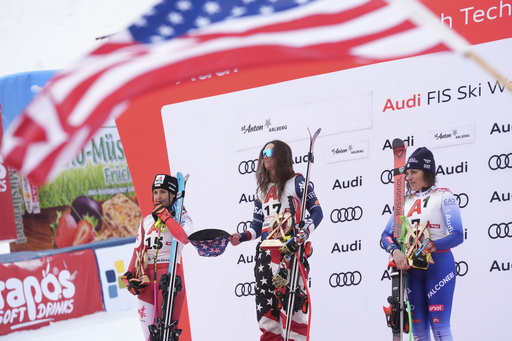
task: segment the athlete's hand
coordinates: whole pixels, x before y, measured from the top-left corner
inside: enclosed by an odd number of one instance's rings
[[[155,203],[152,213],[153,218],[154,218],[156,222],[158,219],[159,218],[165,223],[171,216],[169,212],[165,206],[163,204],[159,203]]]
[[[241,243],[240,238],[241,240],[241,234],[237,233],[233,233],[230,237],[229,239],[231,244],[234,246],[236,246],[240,244]]]
[[[145,291],[147,287],[147,283],[143,282],[141,279],[135,278],[134,277],[132,273],[133,272],[127,271],[121,278],[124,283],[126,284],[126,288],[128,289],[130,293],[134,295],[138,295],[144,291]]]
[[[411,268],[409,264],[407,256],[400,250],[395,248],[392,252],[392,256],[397,268],[400,270],[408,270]]]
[[[277,288],[282,288],[286,286],[288,282],[287,277],[287,273],[285,269],[280,269],[280,272],[272,278],[272,284]]]
[[[309,230],[305,228],[300,228],[297,232],[295,238],[298,245],[301,245],[308,239],[309,235]]]
[[[412,267],[422,269],[427,269],[429,265],[431,257],[431,252],[437,251],[437,246],[433,241],[428,238],[426,238],[421,246],[414,253],[411,257],[412,263]]]

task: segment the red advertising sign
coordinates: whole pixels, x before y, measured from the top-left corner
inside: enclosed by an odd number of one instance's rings
[[[40,328],[53,322],[82,316],[103,310],[101,287],[95,258],[93,250],[88,249],[80,251],[58,254],[35,259],[9,263],[0,263],[0,335],[5,335],[15,331]]]
[[[0,240],[4,241],[7,240],[15,240],[17,237],[13,206],[12,195],[9,177],[9,173],[6,167],[3,163],[3,157],[4,156],[0,155],[0,217],[2,217],[2,224],[0,228]],[[3,130],[2,124],[2,120],[0,120],[0,141],[2,140]],[[1,116],[1,104],[0,106],[0,118]]]

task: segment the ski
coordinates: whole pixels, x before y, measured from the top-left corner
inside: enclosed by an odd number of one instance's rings
[[[389,267],[392,286],[391,294],[388,298],[389,307],[384,307],[388,326],[392,329],[393,341],[403,341],[403,333],[409,333],[409,337],[412,341],[412,333],[410,330],[411,324],[409,303],[407,297],[407,286],[406,281],[407,271],[398,269],[392,259],[388,266]],[[405,251],[404,239],[406,230],[402,229],[403,219],[403,209],[405,193],[405,175],[406,153],[406,146],[402,140],[397,138],[393,140],[392,145],[394,161],[393,175],[394,189],[393,193],[394,199],[394,230],[393,235],[396,245],[400,246],[402,251]]]
[[[285,332],[285,341],[289,341],[290,337],[291,325],[296,304],[296,300],[300,293],[300,288],[299,281],[301,274],[301,261],[304,254],[305,244],[302,244],[295,253],[292,263],[290,280],[288,283],[287,292],[288,296],[286,300],[286,304],[285,313],[286,317]],[[306,209],[307,192],[309,181],[311,164],[314,163],[314,156],[313,151],[315,142],[322,128],[317,129],[313,136],[312,136],[308,127],[310,142],[308,156],[308,160],[305,178],[305,183],[301,205],[300,214],[299,227],[304,227],[304,216]],[[307,339],[309,339],[309,322],[308,325]],[[309,298],[306,299],[310,305]],[[304,279],[306,284],[307,279]]]
[[[177,294],[182,288],[182,282],[181,277],[176,275],[178,256],[178,242],[176,238],[172,238],[169,265],[167,274],[163,275],[160,280],[159,287],[162,293],[161,319],[155,316],[155,323],[149,326],[150,334],[150,341],[178,341],[180,335],[182,330],[176,328],[178,321],[172,319],[172,314],[174,307],[174,300]],[[185,188],[189,175],[184,176],[178,172],[176,176],[178,184],[178,189],[176,197],[176,208],[175,219],[180,225],[183,212],[183,204],[185,193]]]

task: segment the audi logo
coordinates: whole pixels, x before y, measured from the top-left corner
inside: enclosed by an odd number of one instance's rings
[[[237,233],[242,233],[246,231],[250,227],[251,223],[251,221],[242,221],[244,222],[239,222],[236,229],[237,231]]]
[[[333,223],[352,221],[359,220],[363,215],[363,209],[359,206],[354,206],[356,207],[351,207],[338,209],[334,209],[330,214],[330,218]]]
[[[463,277],[464,276],[468,273],[469,269],[468,265],[465,261],[455,262],[456,266],[456,275],[459,276]]]
[[[246,174],[248,174],[256,172],[258,159],[253,159],[255,160],[249,160],[240,162],[238,166],[238,172],[243,175]]]
[[[504,154],[494,155],[490,157],[488,161],[488,165],[491,170],[503,169],[508,168],[512,168],[511,157],[512,157],[512,153],[507,153],[509,154]]]
[[[468,205],[469,201],[469,198],[467,194],[465,193],[461,193],[459,194],[454,194],[458,202],[458,204],[460,208],[464,208]]]
[[[381,181],[383,184],[387,184],[394,183],[393,178],[394,177],[393,170],[384,170],[381,174],[380,179],[381,177]]]
[[[510,224],[512,224],[512,222],[508,222],[510,223],[495,223],[490,225],[488,229],[488,234],[491,239],[504,238],[508,237],[512,237],[511,231],[510,228]]]
[[[255,295],[255,282],[247,282],[243,283],[238,283],[235,287],[235,295],[238,297],[248,296]]]
[[[362,274],[358,271],[354,271],[352,272],[346,272],[334,273],[330,276],[329,281],[330,286],[334,288],[335,287],[356,286],[360,284],[362,280]]]

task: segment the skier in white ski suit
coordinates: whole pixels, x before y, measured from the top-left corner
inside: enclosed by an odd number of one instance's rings
[[[176,274],[182,279],[182,287],[175,298],[172,316],[172,321],[178,321],[186,294],[184,277],[180,260],[183,246],[188,243],[188,236],[193,230],[192,220],[186,212],[182,213],[181,225],[174,220],[176,206],[175,201],[177,190],[177,178],[164,174],[157,174],[153,182],[152,193],[154,208],[152,214],[147,215],[140,223],[132,257],[128,270],[123,277],[129,291],[138,297],[138,314],[145,340],[149,340],[149,326],[154,323],[154,316],[161,317],[162,294],[158,287],[161,276],[168,272],[171,244],[174,237],[178,240],[178,256]],[[137,262],[142,259],[147,261],[147,265],[141,270]],[[141,280],[142,274],[147,274],[149,281]],[[180,328],[178,323],[174,328]]]
[[[429,240],[423,240],[423,251],[411,258],[420,257],[424,260],[430,257],[435,261],[425,269],[410,266],[410,262],[393,238],[394,220],[392,215],[380,238],[384,247],[392,255],[398,269],[403,270],[408,270],[407,280],[412,313],[412,331],[416,341],[430,341],[430,329],[436,341],[452,341],[450,321],[456,278],[456,266],[451,249],[457,246],[463,242],[463,229],[458,201],[447,188],[435,188],[435,162],[432,152],[425,147],[421,147],[414,151],[407,161],[406,168],[406,176],[408,191],[404,203],[404,214],[409,221],[410,225],[426,226],[430,235]]]

